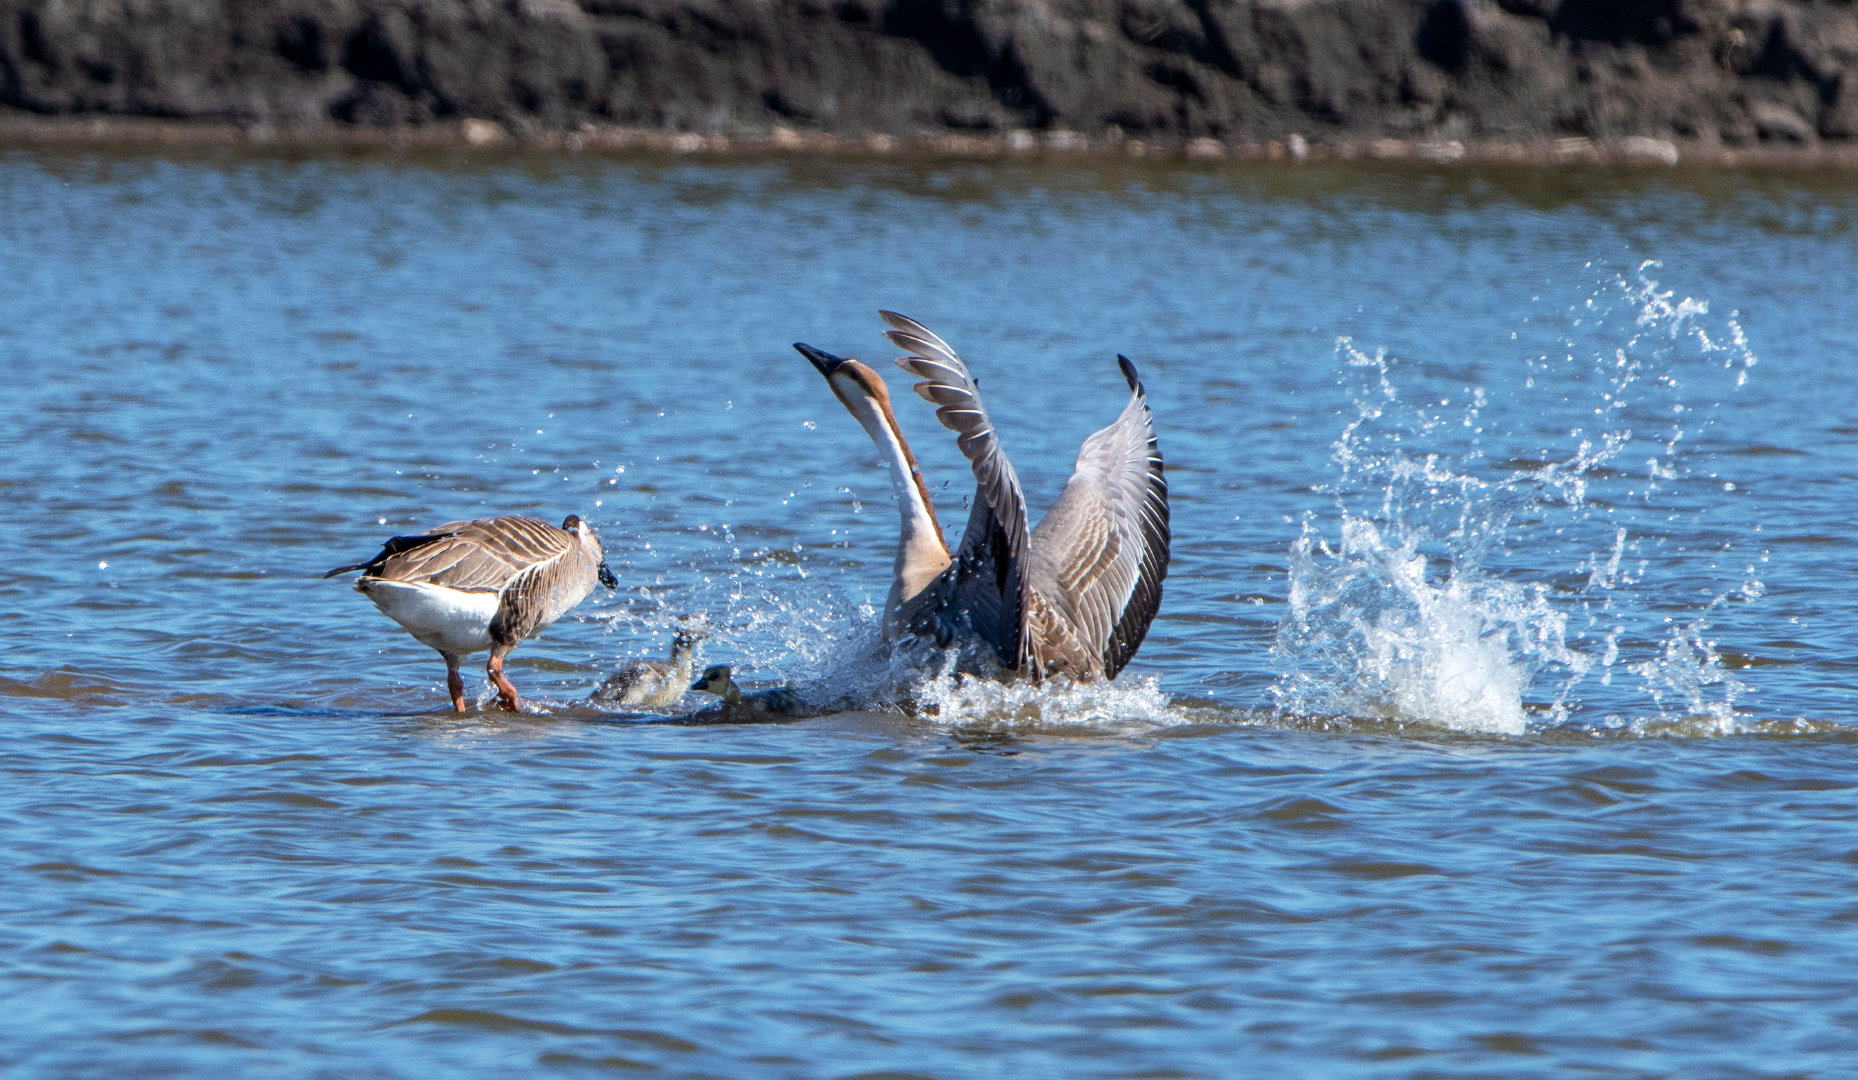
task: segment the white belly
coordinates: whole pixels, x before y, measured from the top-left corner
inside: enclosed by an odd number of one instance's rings
[[[486,591],[463,591],[420,583],[391,581],[363,576],[356,583],[356,588],[364,593],[387,615],[402,626],[418,641],[445,654],[463,656],[489,649],[492,644],[488,628],[498,609],[499,594]]]

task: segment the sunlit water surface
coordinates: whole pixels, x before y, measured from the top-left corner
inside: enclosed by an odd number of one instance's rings
[[[11,1075],[952,1077],[1833,1076],[1858,1048],[1858,842],[1852,520],[1858,520],[1858,197],[1845,177],[1185,169],[799,161],[113,158],[15,152],[0,158],[1,647],[1,1064]],[[1117,351],[1142,365],[1169,469],[1176,541],[1162,611],[1140,656],[1114,687],[1028,689],[952,678],[938,658],[871,655],[897,528],[888,484],[864,435],[789,341],[889,364],[877,308],[914,315],[966,353],[1035,505],[1054,498],[1082,438],[1121,407]],[[441,663],[323,569],[369,555],[383,538],[456,517],[579,512],[600,527],[619,582],[513,656],[526,714],[446,714]],[[601,711],[583,700],[621,658],[661,655],[684,614],[709,618],[705,655],[758,685],[792,684],[818,716],[786,724],[706,724]],[[892,390],[952,533],[972,488],[950,439],[895,373]]]

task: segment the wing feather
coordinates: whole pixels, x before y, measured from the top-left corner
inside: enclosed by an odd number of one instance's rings
[[[1169,557],[1170,531],[1166,481],[1144,389],[1132,362],[1118,356],[1132,396],[1117,421],[1090,436],[1081,447],[1073,474],[1056,504],[1031,534],[1033,587],[1071,626],[1071,633],[1098,658],[1103,676],[1113,679],[1136,653],[1158,609]]]
[[[937,639],[947,643],[963,622],[992,645],[1004,666],[1021,668],[1028,643],[1025,573],[1031,546],[1024,496],[1017,475],[1000,445],[975,383],[960,357],[941,338],[912,320],[888,311],[879,313],[890,327],[887,338],[908,354],[896,363],[921,380],[915,387],[917,394],[936,406],[938,421],[957,434],[957,446],[970,464],[978,486],[968,523],[953,562],[935,588],[933,605],[913,605],[919,625],[935,618]]]
[[[500,593],[498,610],[487,629],[494,642],[513,644],[531,637],[553,621],[550,600],[553,574],[548,571],[558,562],[558,558],[532,565],[514,576]]]
[[[428,584],[469,591],[501,591],[522,571],[560,558],[575,548],[575,535],[537,519],[511,516],[450,522],[431,530],[422,537],[393,538],[374,561],[362,568],[372,576],[388,580]],[[428,538],[424,543],[403,543]]]

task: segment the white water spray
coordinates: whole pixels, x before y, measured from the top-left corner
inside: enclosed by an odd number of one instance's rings
[[[1760,596],[1752,562],[1741,581],[1676,621],[1662,582],[1647,579],[1649,564],[1686,564],[1701,558],[1699,492],[1687,453],[1756,361],[1734,317],[1712,323],[1707,303],[1660,289],[1648,263],[1575,305],[1559,355],[1519,359],[1529,370],[1515,394],[1495,403],[1484,386],[1440,388],[1382,350],[1368,354],[1343,338],[1336,350],[1357,411],[1334,446],[1338,477],[1323,489],[1336,503],[1335,543],[1309,514],[1291,551],[1289,604],[1278,630],[1279,703],[1292,714],[1343,714],[1511,735],[1595,713],[1587,698],[1613,705],[1620,663],[1637,678],[1638,703],[1590,724],[1608,726],[1705,713],[1731,726],[1736,697],[1746,689],[1726,671],[1706,635],[1714,608]],[[1559,426],[1564,446],[1534,441]],[[1632,449],[1650,447],[1638,472]]]

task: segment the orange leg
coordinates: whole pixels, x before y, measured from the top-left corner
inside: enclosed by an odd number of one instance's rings
[[[508,711],[519,712],[522,704],[515,688],[503,673],[503,655],[493,650],[487,665],[487,673],[490,680],[497,688],[501,707]]]
[[[456,712],[463,713],[467,711],[464,695],[464,682],[459,670],[460,657],[447,654],[445,658],[448,670],[447,683],[453,706]]]

